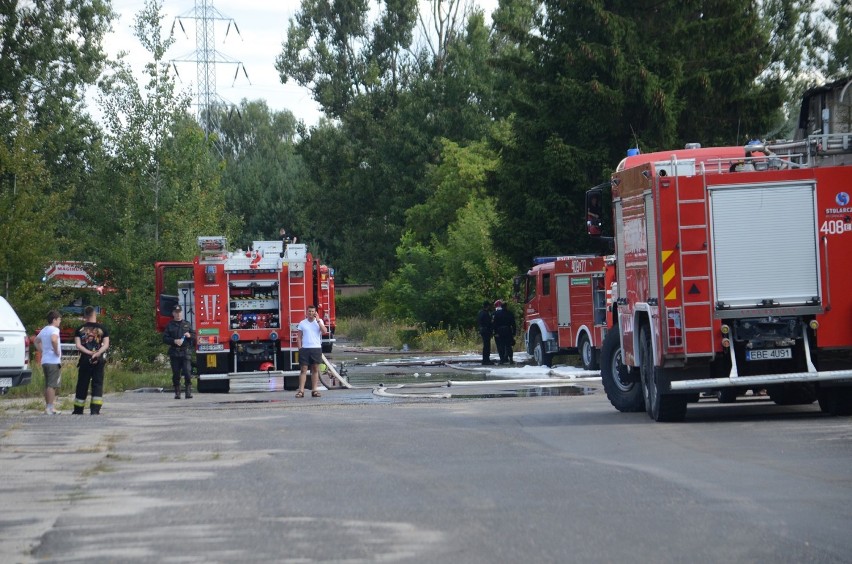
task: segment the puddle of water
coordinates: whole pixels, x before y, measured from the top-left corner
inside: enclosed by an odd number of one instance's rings
[[[483,391],[474,387],[458,388],[449,388],[449,399],[478,399],[524,397],[573,396],[579,396],[590,395],[596,392],[595,388],[579,385],[562,385],[558,386],[535,386]],[[428,397],[436,393],[447,393],[448,388],[430,388],[426,387],[420,388],[412,388],[405,387],[388,391],[398,397],[403,396],[409,398]]]

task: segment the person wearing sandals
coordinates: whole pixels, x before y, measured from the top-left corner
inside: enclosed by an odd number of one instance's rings
[[[54,408],[54,403],[61,380],[61,357],[60,326],[62,318],[60,312],[52,309],[47,315],[47,324],[35,338],[35,346],[41,354],[41,364],[45,378],[45,389],[44,394],[46,405],[45,413],[49,415],[60,414]]]
[[[319,378],[319,366],[322,362],[322,334],[329,334],[322,320],[317,317],[316,305],[309,305],[307,309],[307,317],[298,324],[296,333],[300,368],[299,387],[295,397],[300,398],[304,397],[304,392],[308,367],[311,371],[312,397],[322,396],[318,390]]]

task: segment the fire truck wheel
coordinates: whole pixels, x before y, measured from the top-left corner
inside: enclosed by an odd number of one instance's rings
[[[646,411],[653,420],[660,422],[671,422],[682,421],[685,417],[687,406],[687,397],[671,394],[663,394],[660,389],[658,383],[659,372],[654,365],[653,352],[649,327],[645,323],[640,330],[640,368]]]
[[[607,334],[604,340],[601,351],[601,375],[603,387],[610,402],[616,409],[622,412],[638,412],[645,411],[641,385],[627,370],[623,363],[618,326],[616,325]]]
[[[817,398],[813,384],[803,383],[795,383],[776,386],[772,386],[767,389],[768,394],[771,400],[778,405],[803,405],[812,404]]]
[[[534,337],[533,352],[533,358],[538,366],[551,366],[553,355],[545,352],[544,346],[540,335],[538,334]]]
[[[578,348],[584,369],[587,370],[597,370],[599,366],[596,351],[592,346],[588,335],[584,333],[581,337]]]
[[[719,403],[733,403],[736,401],[738,394],[738,390],[734,388],[723,388],[717,391],[717,398]]]
[[[852,415],[852,388],[825,388],[821,387],[818,391],[817,397],[821,411],[828,414],[836,416],[845,416]]]

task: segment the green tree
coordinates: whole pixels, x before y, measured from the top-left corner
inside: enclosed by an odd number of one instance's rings
[[[68,196],[72,202],[79,198],[79,191],[85,190],[88,174],[99,155],[100,149],[98,128],[87,114],[83,102],[85,90],[97,80],[106,59],[102,43],[114,17],[109,2],[98,0],[76,0],[72,2],[51,0],[33,0],[26,2],[0,2],[0,125],[0,136],[11,146],[10,137],[17,133],[10,128],[19,122],[19,111],[42,143],[33,149],[40,153],[49,174],[47,189]],[[58,237],[58,252],[68,255],[75,252],[78,235],[74,233],[76,208],[72,205],[66,216],[68,220],[52,224],[51,229]],[[70,187],[78,190],[69,196],[66,192]]]
[[[302,235],[304,226],[317,219],[306,216],[304,204],[310,189],[310,180],[302,159],[296,152],[297,121],[290,111],[278,112],[270,111],[265,102],[243,100],[237,111],[221,111],[216,121],[219,125],[216,132],[218,145],[222,149],[226,164],[222,181],[226,194],[226,203],[228,212],[243,219],[244,225],[239,243],[244,249],[255,240],[267,240],[277,238],[280,228],[285,228],[291,234]]]
[[[399,318],[419,322],[431,327],[443,325],[466,326],[472,324],[482,299],[508,296],[514,271],[510,263],[494,248],[492,233],[497,221],[494,203],[484,192],[485,177],[497,167],[498,157],[484,142],[477,142],[465,147],[444,139],[440,164],[431,168],[427,183],[433,187],[432,195],[425,203],[411,208],[408,214],[409,228],[397,250],[398,267],[381,289],[378,311]]]
[[[46,295],[38,283],[48,262],[59,258],[56,254],[58,245],[55,226],[62,222],[70,203],[70,190],[60,191],[51,189],[51,177],[40,151],[44,141],[33,130],[21,111],[13,122],[15,134],[8,139],[8,143],[0,143],[0,215],[3,219],[0,227],[0,292],[16,306],[22,319],[29,328],[37,325],[49,308]]]
[[[841,0],[831,0],[825,8],[824,13],[827,20],[835,24],[835,39],[829,48],[826,72],[829,77],[838,79],[848,76],[852,70],[852,9],[847,1]]]
[[[151,305],[154,301],[153,266],[157,260],[191,260],[196,251],[196,237],[204,235],[224,235],[232,239],[240,223],[226,212],[224,191],[221,186],[221,163],[213,142],[188,113],[189,99],[178,94],[164,56],[172,37],[162,34],[162,2],[149,0],[135,19],[135,34],[152,58],[145,68],[147,82],[141,87],[126,64],[116,63],[111,74],[102,81],[103,94],[101,101],[106,123],[105,139],[110,156],[93,174],[92,187],[85,200],[88,253],[100,266],[104,275],[103,283],[113,290],[103,300],[111,314],[111,331],[115,347],[128,362],[147,361],[161,349],[151,323]]]
[[[513,134],[495,139],[502,156],[502,166],[489,184],[489,192],[496,197],[501,226],[496,232],[498,247],[506,250],[518,266],[526,265],[533,255],[587,251],[591,244],[584,235],[581,210],[584,190],[599,183],[623,156],[626,148],[637,144],[645,151],[681,146],[688,141],[735,143],[777,125],[784,91],[779,81],[759,79],[771,61],[765,46],[769,38],[756,6],[750,3],[689,1],[685,2],[602,2],[579,0],[568,3],[546,0],[541,11],[534,14],[532,30],[522,33],[529,10],[503,15],[503,11],[512,10],[512,3],[502,4],[495,15],[495,39],[500,47],[496,63],[509,74],[500,81],[512,113]]]
[[[392,0],[378,4],[378,12],[371,23],[371,11],[375,8],[369,0],[311,0],[302,3],[300,11],[291,19],[282,52],[277,59],[276,67],[284,84],[292,79],[302,86],[310,88],[315,99],[329,116],[343,117],[358,97],[378,90],[395,91],[406,80],[404,51],[410,45],[417,14],[416,0]]]
[[[97,0],[67,2],[34,0],[27,2],[0,2],[0,154],[0,177],[4,236],[0,241],[0,257],[3,291],[10,299],[27,301],[20,313],[28,324],[41,323],[46,308],[55,306],[40,281],[49,261],[69,258],[80,248],[75,205],[86,186],[89,172],[101,155],[98,129],[85,112],[82,99],[86,87],[94,83],[105,61],[102,41],[113,17],[108,3]]]

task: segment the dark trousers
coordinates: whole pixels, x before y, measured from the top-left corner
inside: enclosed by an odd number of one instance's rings
[[[96,414],[100,412],[103,402],[104,363],[101,358],[96,364],[89,363],[89,355],[82,355],[78,367],[78,375],[75,393],[74,409],[74,413],[78,414],[82,414],[90,384],[92,396],[90,407],[91,413]]]
[[[189,356],[170,356],[170,361],[172,372],[172,380],[173,386],[177,387],[180,386],[181,374],[183,374],[185,385],[187,386],[191,385],[191,360]]]
[[[495,336],[495,341],[500,363],[512,362],[513,356],[513,344],[512,346],[513,337],[511,336],[505,337]]]
[[[483,342],[482,353],[482,362],[490,362],[491,346],[491,340],[492,336],[490,332],[481,332],[480,334]]]

